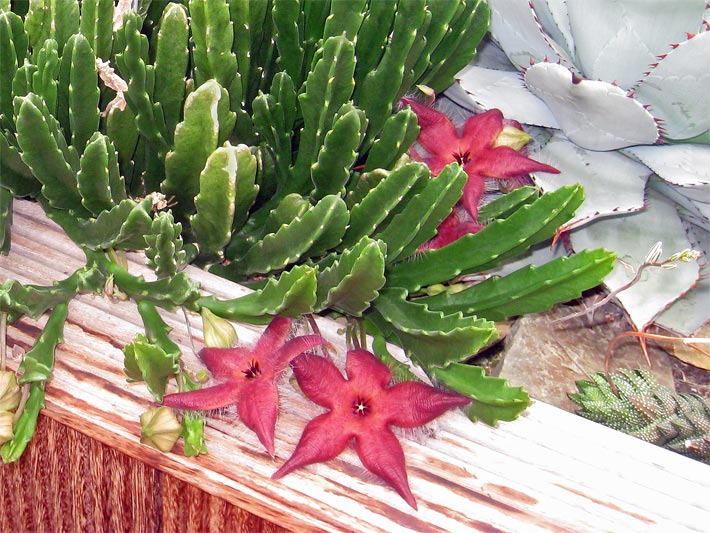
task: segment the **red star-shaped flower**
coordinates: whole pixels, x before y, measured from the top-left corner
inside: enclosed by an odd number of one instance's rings
[[[274,455],[274,433],[278,410],[278,394],[276,381],[294,357],[313,348],[327,344],[326,340],[318,335],[299,336],[287,341],[291,329],[292,319],[276,317],[271,322],[257,343],[253,348],[203,348],[198,354],[219,384],[197,390],[166,395],[162,404],[175,408],[194,410],[208,410],[221,408],[237,402],[237,414],[244,424],[255,432],[269,453]]]
[[[410,429],[427,423],[451,408],[468,404],[471,400],[457,393],[447,392],[418,382],[403,382],[389,387],[391,376],[389,368],[368,351],[357,349],[348,352],[346,364],[346,380],[333,363],[321,356],[305,354],[293,360],[293,369],[299,385],[304,393],[313,401],[330,410],[309,421],[293,454],[272,477],[279,478],[304,465],[328,460],[340,454],[353,438],[355,442],[355,449],[366,468],[387,482],[416,510],[416,503],[408,484],[403,449],[388,426],[393,425]]]
[[[479,203],[484,191],[485,177],[504,179],[515,177],[533,172],[560,173],[553,167],[530,159],[509,146],[496,146],[496,142],[504,126],[503,114],[498,110],[494,109],[470,117],[464,124],[460,134],[446,115],[407,97],[401,101],[417,114],[419,125],[421,129],[417,141],[428,152],[428,156],[422,157],[413,150],[413,157],[426,163],[429,167],[432,175],[438,175],[445,166],[453,162],[461,164],[468,176],[468,180],[464,188],[461,202],[473,219],[477,219]]]
[[[457,240],[467,234],[476,233],[481,230],[484,226],[473,221],[467,211],[456,205],[453,210],[446,219],[440,223],[437,229],[437,234],[418,248],[419,252],[431,249],[439,249]]]

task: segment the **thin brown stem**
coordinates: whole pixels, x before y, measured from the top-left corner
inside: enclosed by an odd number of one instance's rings
[[[6,359],[7,347],[6,343],[7,327],[7,312],[1,312],[0,315],[0,371],[4,371],[6,367]]]
[[[671,259],[661,262],[651,262],[640,265],[634,277],[628,282],[622,286],[612,291],[604,298],[596,302],[590,307],[576,313],[571,314],[555,320],[551,323],[556,324],[586,315],[588,315],[592,318],[595,311],[602,307],[616,297],[621,292],[631,287],[639,281],[644,270],[649,267],[662,267],[670,263]]]
[[[193,354],[197,355],[198,351],[196,348],[188,314],[185,308],[181,307],[185,322],[189,340],[191,345],[191,347]]]
[[[642,343],[642,347],[649,366],[652,366],[647,350],[645,348],[645,341],[649,339],[681,343],[688,345],[710,359],[710,353],[695,345],[698,344],[706,344],[710,343],[710,339],[704,338],[697,338],[675,337],[638,331],[621,332],[610,341],[605,354],[604,367],[607,379],[613,391],[618,394],[618,390],[613,382],[610,378],[610,365],[612,353],[614,348],[622,338],[631,337],[637,337],[641,339]]]
[[[16,410],[13,416],[13,423],[16,423],[19,419],[23,412],[26,404],[29,398],[30,388],[31,384],[24,384],[20,389],[21,392],[20,401]]]

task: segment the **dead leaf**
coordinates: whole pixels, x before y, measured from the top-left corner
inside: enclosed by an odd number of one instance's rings
[[[117,5],[114,7],[113,22],[113,31],[115,32],[122,27],[124,14],[132,10],[132,0],[119,0]]]
[[[128,90],[128,85],[121,77],[116,74],[109,61],[104,61],[97,57],[96,64],[99,76],[105,85],[116,92],[116,97],[107,104],[106,108],[101,114],[105,116],[115,107],[122,111],[126,108],[126,102],[124,92]]]
[[[704,343],[702,344],[698,343],[696,348],[688,344],[677,342],[671,342],[657,341],[669,354],[686,363],[705,370],[710,370],[710,345]],[[705,338],[710,337],[710,324],[706,324],[696,332],[695,337],[700,338]]]

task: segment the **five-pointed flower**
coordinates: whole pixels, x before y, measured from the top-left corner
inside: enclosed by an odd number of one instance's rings
[[[347,380],[332,362],[318,355],[305,354],[294,359],[292,366],[300,388],[311,400],[330,410],[313,419],[307,424],[292,456],[273,474],[272,478],[279,478],[304,465],[328,460],[340,454],[354,438],[356,451],[365,467],[388,483],[416,510],[416,503],[408,483],[403,449],[388,425],[412,428],[429,422],[451,408],[468,404],[470,400],[465,396],[416,382],[403,382],[390,386],[391,374],[389,368],[368,351],[357,349],[348,352],[346,363]]]
[[[401,100],[417,114],[420,131],[417,141],[427,151],[428,156],[421,157],[415,150],[411,152],[413,157],[426,163],[429,167],[432,175],[438,175],[445,166],[457,161],[468,175],[468,181],[464,187],[461,203],[475,221],[478,214],[479,203],[484,192],[486,177],[504,179],[515,177],[533,172],[560,173],[555,168],[528,158],[511,147],[498,142],[499,136],[505,127],[502,113],[497,108],[472,116],[464,123],[460,134],[446,115],[412,99],[405,98]]]
[[[194,410],[208,410],[222,408],[237,402],[237,414],[245,425],[254,431],[269,453],[274,456],[274,436],[276,420],[278,415],[278,401],[277,380],[293,358],[315,347],[326,345],[327,341],[319,335],[305,335],[286,340],[290,334],[292,319],[276,317],[271,322],[261,337],[253,348],[203,348],[198,354],[219,384],[197,390],[166,395],[162,404],[175,408]]]

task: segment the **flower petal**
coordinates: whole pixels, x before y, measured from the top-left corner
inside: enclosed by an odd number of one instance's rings
[[[276,421],[278,413],[278,394],[276,385],[271,381],[261,378],[256,378],[246,383],[240,396],[237,406],[237,411],[240,419],[246,426],[256,433],[259,439],[270,455],[274,456],[274,436]]]
[[[272,475],[272,479],[278,479],[296,469],[309,464],[326,461],[335,457],[343,451],[352,437],[352,434],[341,432],[331,419],[331,413],[324,413],[311,420],[307,425],[291,457]]]
[[[479,152],[483,151],[491,147],[502,130],[504,126],[503,121],[503,116],[500,110],[496,109],[492,109],[483,113],[471,116],[465,123],[463,127],[462,137],[470,156],[475,158]]]
[[[460,202],[473,219],[477,221],[478,215],[478,210],[481,198],[484,192],[485,186],[484,178],[476,174],[467,172],[468,176],[467,182],[464,186]]]
[[[202,361],[216,379],[224,379],[233,377],[241,372],[244,368],[251,354],[251,350],[247,348],[235,347],[237,348],[227,348],[205,347],[199,351],[199,356]]]
[[[467,163],[464,168],[469,175],[473,174],[481,176],[486,176],[494,178],[508,178],[522,174],[527,174],[531,172],[547,172],[556,174],[560,172],[554,167],[533,160],[508,147],[503,146],[483,151]]]
[[[391,411],[387,414],[388,422],[397,426],[411,428],[426,424],[441,415],[448,410],[457,407],[468,405],[471,401],[468,397],[454,392],[449,392],[421,383],[408,381],[395,385],[388,390],[387,397],[387,404],[383,407]]]
[[[332,408],[339,392],[342,394],[343,389],[346,385],[346,381],[335,365],[325,357],[309,354],[299,356],[293,360],[293,370],[299,385],[304,394],[312,401],[324,407]]]
[[[370,471],[385,481],[399,493],[412,508],[417,509],[417,504],[409,486],[405,464],[404,454],[400,444],[392,432],[387,427],[376,433],[357,435],[355,443],[355,448],[364,466]]]
[[[380,361],[371,353],[365,350],[359,349],[348,351],[346,362],[346,372],[351,382],[356,382],[358,387],[364,393],[373,393],[387,386],[391,380],[391,371],[385,364]]]
[[[435,110],[412,99],[402,98],[402,103],[409,105],[416,114],[418,118],[418,123],[421,129],[419,134],[417,140],[432,156],[438,156],[448,159],[447,163],[453,162],[455,158],[451,155],[460,142],[460,138],[454,126],[445,114]]]
[[[476,233],[484,227],[470,220],[462,220],[455,209],[437,228],[437,234],[431,239],[418,248],[419,252],[431,249],[439,249],[457,240],[467,234]]]
[[[429,157],[422,160],[429,168],[431,176],[438,176],[443,170],[446,166],[455,161],[454,157],[453,156],[449,157]]]
[[[269,367],[275,375],[283,371],[286,367],[295,357],[316,347],[330,344],[324,338],[319,335],[302,335],[294,338],[285,343],[282,347],[267,356]]]
[[[252,352],[256,358],[263,361],[267,357],[285,343],[291,331],[292,319],[278,316],[276,316],[271,321],[266,329],[252,350]]]
[[[241,393],[244,381],[230,381],[197,390],[179,393],[169,394],[163,397],[163,405],[175,408],[194,410],[208,410],[222,408],[237,402]]]

